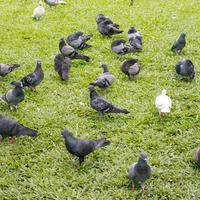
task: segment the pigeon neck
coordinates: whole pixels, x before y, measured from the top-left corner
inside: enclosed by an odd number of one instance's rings
[[[109,72],[108,67],[107,66],[103,66],[103,73]]]
[[[98,94],[96,91],[97,90],[92,90],[91,92],[90,90],[90,98],[93,99],[100,96]]]

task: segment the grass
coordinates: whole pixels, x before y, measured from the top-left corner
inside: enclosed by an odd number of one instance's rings
[[[35,93],[26,89],[26,100],[20,104],[18,110],[11,112],[5,104],[0,104],[1,114],[17,120],[27,126],[38,130],[39,136],[35,139],[24,137],[16,138],[14,145],[9,145],[6,139],[0,146],[0,199],[54,199],[58,200],[67,199],[105,200],[116,199],[150,199],[177,200],[200,199],[200,182],[199,169],[193,160],[193,152],[200,144],[200,118],[199,114],[200,104],[199,87],[200,83],[199,74],[199,58],[200,6],[198,0],[179,0],[175,1],[167,0],[136,0],[133,6],[129,7],[129,0],[113,0],[107,1],[81,0],[67,1],[67,5],[50,8],[45,4],[46,13],[45,17],[39,21],[32,20],[31,15],[38,1],[23,0],[19,1],[4,0],[0,1],[0,24],[1,28],[0,35],[1,63],[20,63],[21,67],[6,77],[0,79],[1,88],[0,93],[3,93],[12,87],[8,83],[25,75],[33,70],[37,58],[41,58],[46,77]],[[78,30],[95,34],[90,43],[93,47],[82,52],[91,57],[91,62],[87,63],[73,59],[69,82],[61,82],[53,67],[53,60],[58,51],[59,38]],[[105,92],[98,91],[107,99],[117,105],[128,109],[131,113],[127,115],[120,115],[108,114],[103,121],[99,119],[98,115],[89,105],[88,83],[95,79],[102,71],[99,66],[103,63],[108,63],[111,72],[118,78],[115,84]],[[66,127],[77,136],[83,138],[96,138],[105,137],[113,141],[110,146],[99,150],[87,157],[83,166],[79,169],[77,160],[66,152],[63,140],[60,136],[60,130]],[[128,167],[138,159],[139,153],[144,150],[151,156],[149,162],[153,169],[153,176],[146,182],[147,190],[143,195],[139,189],[134,193],[130,191],[129,182],[126,176]],[[110,50],[110,45],[113,39],[120,38],[127,39],[127,31],[130,26],[135,26],[143,35],[144,44],[142,52],[117,58]],[[123,34],[109,38],[104,38],[96,31],[95,17],[99,12],[111,17],[124,30]],[[178,60],[184,58],[190,58],[196,67],[196,78],[191,82],[183,82],[175,75],[174,66]],[[121,73],[119,67],[124,58],[137,57],[143,66],[141,72],[135,81],[131,81]],[[161,120],[154,104],[155,97],[163,88],[167,89],[169,95],[172,99],[173,105],[172,112],[165,118]],[[174,55],[169,51],[174,40],[179,36],[180,32],[187,32],[187,44],[182,55]]]

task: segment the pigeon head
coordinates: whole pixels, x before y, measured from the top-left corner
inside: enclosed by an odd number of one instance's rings
[[[164,88],[161,92],[162,95],[166,95],[167,94],[167,90],[165,89]]]
[[[89,35],[85,34],[82,34],[79,38],[84,41],[86,42],[86,41],[90,40],[93,36],[93,34],[87,34]]]
[[[137,32],[135,28],[133,27],[132,27],[128,30],[128,34],[134,33]]]
[[[70,133],[67,129],[63,129],[61,132],[61,136],[66,139],[67,138],[73,136],[72,133]]]
[[[64,39],[65,38],[61,38],[59,42],[59,46],[63,46],[62,47],[66,45],[66,43]]]
[[[186,37],[186,33],[181,33],[180,36],[185,38]]]
[[[96,20],[97,24],[105,20],[106,18],[103,14],[99,14],[96,16]]]
[[[23,86],[22,82],[20,81],[14,81],[10,83],[12,84],[11,85],[15,86],[16,87],[22,88]]]
[[[89,85],[88,89],[90,92],[95,91],[95,87],[93,85]]]
[[[109,71],[108,68],[109,67],[105,64],[102,64],[101,66],[103,69],[104,73]]]
[[[36,60],[36,64],[37,64],[41,65],[41,61],[42,60],[38,59]]]
[[[139,160],[139,162],[146,162],[148,159],[147,154],[144,152],[143,151],[140,155]]]

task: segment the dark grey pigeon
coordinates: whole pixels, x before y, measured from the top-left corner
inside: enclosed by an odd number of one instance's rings
[[[68,80],[69,78],[69,73],[71,66],[71,59],[67,57],[65,57],[61,54],[57,54],[54,59],[54,67],[55,71],[57,71],[62,81],[63,80]]]
[[[21,66],[18,64],[0,64],[0,76],[4,77],[5,76],[11,72],[15,69]]]
[[[114,40],[111,45],[111,50],[115,53],[119,55],[123,55],[129,53],[135,52],[136,51],[133,47],[126,45],[125,46],[126,41],[122,39],[117,39],[119,40]]]
[[[22,82],[23,86],[24,87],[28,87],[33,90],[35,90],[35,87],[39,85],[40,83],[44,78],[44,74],[42,68],[41,61],[39,60],[36,61],[36,66],[34,72],[31,73],[27,75],[20,80]]]
[[[85,156],[86,156],[94,151],[98,148],[106,146],[110,144],[110,141],[106,140],[105,138],[94,140],[79,139],[74,137],[72,133],[65,129],[64,128],[61,132],[61,135],[64,137],[65,141],[65,145],[67,149],[69,152],[70,153],[78,157],[79,159],[79,164],[81,165],[84,160]]]
[[[59,48],[60,52],[64,55],[62,56],[68,57],[72,59],[80,59],[85,61],[88,62],[90,61],[90,58],[89,57],[82,54],[81,54],[72,47],[65,42],[64,38],[61,38],[59,44]]]
[[[176,52],[178,52],[180,54],[185,46],[186,44],[186,38],[185,40],[186,34],[185,33],[181,33],[177,41],[175,41],[171,49],[171,51]]]
[[[98,14],[96,17],[96,21],[98,25],[99,23],[106,20],[108,24],[109,21],[109,25],[110,24],[116,28],[119,28],[119,25],[115,23],[108,17],[102,14]]]
[[[67,37],[67,43],[72,47],[76,49],[80,49],[80,50],[82,49],[91,47],[91,45],[88,45],[86,42],[92,38],[94,36],[91,34],[84,34],[83,32],[79,31],[74,33],[73,33]]]
[[[128,114],[129,112],[129,111],[125,109],[121,109],[116,107],[102,98],[96,91],[94,86],[92,85],[90,85],[88,89],[89,89],[90,93],[90,104],[93,109],[97,111],[100,115],[100,116],[104,116],[105,113],[121,113]]]
[[[11,85],[15,86],[13,87],[15,88],[8,91],[8,92],[1,96],[1,100],[2,100],[7,103],[10,107],[11,111],[13,108],[17,108],[18,104],[24,100],[24,96],[25,96],[22,83],[20,82],[22,81],[16,81],[11,83]]]
[[[135,50],[142,50],[142,38],[141,33],[140,33],[133,27],[131,27],[128,31],[128,36],[129,44],[133,47],[134,47]]]
[[[140,70],[140,66],[138,60],[138,59],[131,58],[126,60],[121,64],[121,70],[124,74],[128,75],[129,78],[131,78],[137,75],[138,73],[139,75]]]
[[[176,64],[175,68],[177,73],[182,76],[185,77],[190,78],[188,79],[193,79],[195,75],[194,66],[191,60],[187,59],[187,60],[180,61]]]
[[[115,77],[109,72],[108,68],[109,67],[105,64],[102,65],[103,70],[103,74],[100,75],[96,80],[89,84],[92,85],[97,86],[103,89],[105,89],[109,87],[115,80]]]
[[[150,166],[148,165],[147,160],[147,155],[145,153],[141,153],[139,158],[138,162],[131,165],[129,169],[128,177],[131,179],[132,183],[132,191],[136,190],[135,189],[135,184],[141,184],[142,191],[144,191],[145,186],[144,185],[145,181],[150,178],[152,171]]]
[[[0,139],[1,137],[0,143],[2,139],[6,137],[9,137],[9,143],[13,143],[14,141],[14,136],[27,136],[36,137],[37,135],[37,131],[34,130],[25,126],[14,120],[8,118],[4,116],[0,115]]]
[[[103,35],[105,36],[109,36],[110,38],[110,36],[122,33],[123,31],[118,29],[118,27],[117,29],[118,25],[112,23],[112,21],[108,18],[104,19],[106,18],[98,15],[97,15],[96,19],[97,27],[98,31]]]
[[[54,6],[56,6],[60,4],[65,4],[67,3],[63,0],[44,0],[45,3],[51,7]]]

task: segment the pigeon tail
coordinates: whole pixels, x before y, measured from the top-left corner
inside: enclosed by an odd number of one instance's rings
[[[21,66],[18,64],[11,64],[12,68],[12,70],[16,69],[17,68]]]
[[[110,111],[113,113],[122,113],[126,114],[131,113],[129,111],[125,109],[121,109],[116,107],[112,107],[114,108]]]
[[[102,138],[102,139],[95,140],[97,143],[96,148],[104,147],[105,146],[110,145],[111,142],[110,141],[105,139],[106,138]]]
[[[34,137],[38,136],[37,135],[37,131],[34,130],[30,128],[24,126],[20,124],[19,123],[18,132],[17,130],[17,135],[21,136],[24,135]]]
[[[80,54],[75,55],[73,58],[76,59],[80,59],[85,61],[88,62],[90,61],[90,58],[87,56]]]

